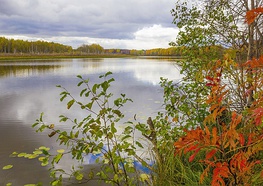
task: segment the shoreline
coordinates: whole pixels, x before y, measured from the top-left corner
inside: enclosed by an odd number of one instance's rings
[[[133,58],[152,59],[172,59],[176,60],[183,59],[183,57],[173,56],[141,56],[122,54],[77,54],[6,54],[0,53],[0,61],[4,61],[23,60],[45,60],[60,59],[64,59],[83,58]]]

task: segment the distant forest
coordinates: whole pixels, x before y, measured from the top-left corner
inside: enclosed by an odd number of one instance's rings
[[[70,46],[64,45],[59,43],[43,41],[28,41],[17,39],[9,39],[4,37],[0,37],[0,53],[3,54],[60,54],[77,54],[82,55],[97,54],[95,55],[104,54],[112,54],[135,55],[158,56],[182,56],[183,48],[179,47],[159,48],[152,49],[146,50],[139,50],[131,49],[133,50],[125,49],[105,49],[98,44],[94,44],[88,45],[84,44],[76,49],[74,49]]]

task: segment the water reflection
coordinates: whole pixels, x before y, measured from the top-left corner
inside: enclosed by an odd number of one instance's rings
[[[51,71],[54,73],[56,72],[58,68],[61,68],[61,66],[57,65],[48,65],[50,66],[44,65],[31,66],[17,65],[10,65],[8,66],[0,66],[0,77],[2,76],[6,77],[10,76],[19,77],[26,77],[34,75],[39,75],[44,74]]]
[[[49,61],[11,62],[0,62],[0,77],[22,77],[37,76],[42,74],[46,74],[67,75],[73,75],[75,76],[79,74],[83,75],[87,74],[91,74],[102,73],[109,71],[116,72],[125,72],[127,73],[132,72],[134,77],[141,81],[148,82],[156,85],[160,82],[160,77],[163,77],[171,79],[181,79],[177,67],[171,61],[163,59],[125,59],[118,59],[114,58],[110,59],[99,58],[97,59],[72,59],[56,61]]]
[[[0,62],[0,141],[5,143],[0,143],[0,156],[1,160],[0,164],[0,168],[7,164],[14,163],[18,167],[8,171],[0,170],[0,185],[4,185],[9,182],[14,182],[14,185],[22,185],[26,183],[34,183],[38,180],[48,182],[47,170],[39,165],[38,161],[32,161],[8,158],[9,154],[15,151],[25,151],[29,152],[42,145],[46,145],[54,149],[58,148],[57,144],[52,139],[48,138],[46,133],[40,134],[35,134],[31,126],[39,116],[41,112],[45,112],[45,121],[57,124],[60,128],[67,129],[71,127],[66,124],[58,124],[60,113],[75,118],[83,118],[88,114],[75,109],[67,110],[64,104],[59,101],[59,94],[61,90],[54,86],[59,84],[64,86],[75,95],[79,94],[80,88],[75,85],[79,82],[75,75],[81,74],[85,78],[89,78],[90,82],[94,83],[98,81],[98,76],[108,71],[113,71],[113,76],[116,80],[110,89],[116,97],[122,93],[124,93],[134,101],[126,105],[124,111],[127,120],[132,120],[135,113],[138,120],[146,121],[147,117],[156,115],[157,112],[162,110],[162,90],[158,85],[160,76],[172,79],[179,79],[180,75],[173,63],[163,60],[137,59],[69,59],[64,61],[12,62]],[[62,165],[65,167],[71,167],[72,162],[69,157]],[[26,168],[21,168],[26,164]]]

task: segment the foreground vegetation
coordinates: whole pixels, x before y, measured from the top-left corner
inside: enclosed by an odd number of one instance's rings
[[[262,69],[263,65],[262,48],[263,35],[261,27],[263,9],[257,0],[243,1],[231,0],[225,1],[217,0],[205,1],[201,9],[197,6],[186,1],[178,0],[176,6],[172,11],[174,22],[181,30],[175,44],[184,48],[184,55],[188,59],[177,62],[181,67],[181,73],[185,75],[178,84],[162,77],[160,84],[164,91],[164,104],[166,112],[161,112],[154,118],[149,118],[144,123],[136,121],[136,116],[133,122],[124,122],[126,127],[122,130],[117,127],[118,123],[123,122],[124,115],[122,109],[125,104],[132,101],[123,94],[116,98],[109,90],[114,80],[110,71],[100,76],[101,82],[94,84],[81,76],[77,76],[80,80],[77,86],[82,88],[78,96],[72,94],[65,88],[61,86],[61,101],[66,101],[66,109],[76,109],[85,110],[88,114],[81,120],[62,115],[60,122],[66,122],[72,126],[71,131],[61,131],[56,124],[46,123],[42,114],[33,126],[37,128],[37,133],[49,129],[49,137],[56,137],[59,144],[68,147],[53,152],[47,147],[40,147],[31,153],[13,153],[14,157],[38,158],[42,166],[50,166],[50,174],[53,179],[51,185],[63,185],[63,175],[70,176],[70,181],[76,181],[80,183],[87,183],[91,180],[98,179],[113,185],[241,185],[262,185],[263,179],[262,163],[263,155],[263,73]],[[57,165],[66,154],[71,154],[72,158],[82,162],[85,154],[101,155],[96,160],[102,169],[95,171],[85,172],[80,168],[73,167],[71,173],[61,169],[57,169]],[[230,53],[225,50],[214,50],[210,47],[220,42],[229,45],[234,49],[235,53]],[[142,158],[139,149],[149,147],[150,156]],[[143,168],[139,170],[135,163],[140,163]],[[7,165],[3,169],[10,169],[13,165]],[[140,134],[140,138],[135,137],[135,133]]]

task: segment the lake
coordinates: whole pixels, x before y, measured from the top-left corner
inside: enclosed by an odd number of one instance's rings
[[[39,116],[41,112],[44,112],[44,120],[48,122],[53,123],[64,129],[71,128],[64,124],[59,124],[59,115],[63,114],[75,117],[83,117],[83,113],[78,112],[74,112],[74,108],[70,110],[66,110],[66,102],[59,102],[61,89],[57,88],[56,85],[62,85],[75,95],[79,94],[80,89],[76,86],[79,80],[76,76],[81,74],[83,78],[89,78],[91,83],[96,83],[99,76],[109,71],[113,72],[112,77],[116,80],[112,84],[111,90],[116,97],[122,93],[133,100],[133,103],[128,103],[124,109],[125,119],[132,120],[135,114],[138,121],[146,122],[149,115],[153,117],[160,111],[164,111],[162,104],[162,90],[159,85],[160,77],[168,78],[171,80],[176,80],[180,79],[179,72],[173,61],[162,59],[120,58],[105,58],[101,59],[81,59],[47,60],[11,61],[0,62],[0,160],[0,185],[4,185],[9,182],[19,186],[24,184],[41,182],[47,186],[50,180],[48,172],[46,167],[41,167],[38,160],[31,160],[16,158],[8,158],[13,151],[31,153],[34,149],[43,145],[57,150],[58,146],[53,138],[49,138],[47,133],[36,133],[31,126]],[[72,161],[68,158],[62,162],[62,168],[71,167]],[[9,170],[3,171],[2,167],[8,164],[14,164],[13,168]]]

